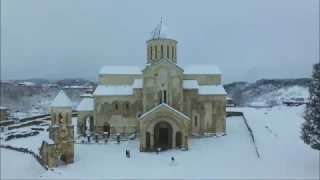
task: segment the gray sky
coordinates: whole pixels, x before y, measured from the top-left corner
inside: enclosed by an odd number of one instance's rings
[[[178,42],[178,63],[182,65],[193,64],[217,64],[223,72],[223,83],[229,83],[235,81],[253,81],[263,78],[283,78],[310,77],[312,64],[319,61],[319,0],[202,0],[106,0],[1,0],[1,79],[44,78],[58,79],[79,77],[96,80],[98,76],[98,72],[103,65],[136,65],[143,66],[146,62],[146,41],[150,32],[156,27],[162,17],[169,30]]]

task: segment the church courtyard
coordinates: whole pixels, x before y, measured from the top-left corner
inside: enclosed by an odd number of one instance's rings
[[[319,163],[317,160],[319,156],[318,152],[311,149],[299,139],[300,125],[302,121],[300,117],[301,112],[303,112],[304,106],[299,107],[276,107],[268,109],[240,108],[231,108],[227,111],[243,111],[246,115],[247,120],[255,136],[256,142],[260,156],[258,157],[250,135],[242,117],[227,117],[227,135],[219,137],[197,138],[189,138],[190,147],[188,151],[174,150],[163,151],[158,154],[154,152],[150,153],[145,153],[139,152],[139,140],[128,141],[124,141],[117,145],[115,141],[108,142],[108,145],[99,145],[75,144],[75,163],[73,164],[60,166],[52,171],[46,171],[29,155],[8,150],[1,148],[1,172],[7,172],[1,174],[1,179],[19,178],[30,179],[119,179],[171,179],[175,178],[184,179],[241,178],[301,178],[306,179],[315,178],[319,178]],[[6,144],[18,147],[25,147],[35,150],[40,147],[41,141],[49,136],[45,131],[40,134],[32,137],[11,140],[6,142],[1,139],[1,144]],[[170,166],[170,160],[172,156],[175,158],[176,166]],[[127,149],[131,151],[131,159],[126,158],[125,153]],[[29,166],[34,168],[19,173],[16,173],[18,169],[28,169]],[[76,124],[76,118],[73,118],[73,124]]]

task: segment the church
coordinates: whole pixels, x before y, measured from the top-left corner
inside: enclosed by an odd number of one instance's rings
[[[173,38],[162,20],[151,33],[150,38],[146,41],[147,49],[147,61],[145,67],[129,66],[103,66],[99,73],[99,84],[93,92],[92,98],[88,97],[82,99],[77,109],[78,117],[78,134],[86,134],[86,121],[89,121],[89,131],[99,134],[107,132],[109,134],[136,134],[140,135],[140,152],[153,151],[158,148],[169,149],[177,148],[188,150],[188,137],[197,134],[203,134],[226,133],[226,92],[221,83],[221,77],[222,73],[218,67],[214,65],[190,65],[183,67],[178,64],[178,41]]]

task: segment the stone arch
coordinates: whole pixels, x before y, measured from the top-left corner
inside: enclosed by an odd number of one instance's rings
[[[172,87],[181,87],[182,83],[183,82],[181,77],[177,75],[170,78],[171,79],[171,83]]]
[[[57,165],[59,166],[68,164],[67,163],[67,156],[63,153],[62,153],[58,155],[57,160]]]
[[[144,87],[149,87],[149,88],[154,86],[155,82],[156,81],[154,77],[148,76],[150,77],[146,77],[144,80]]]
[[[97,103],[96,106],[96,111],[99,115],[100,114],[102,109],[102,105],[99,103]]]
[[[148,151],[149,150],[151,146],[151,133],[150,132],[146,132],[146,141],[145,139],[146,143],[146,147]]]
[[[156,66],[155,73],[159,75],[159,74],[164,73],[165,70],[166,73],[168,77],[170,73],[170,68],[168,66],[160,65],[157,67]]]
[[[108,132],[107,138],[108,137],[109,139],[110,135],[111,131],[110,132],[111,128],[111,127],[109,123],[107,122],[105,122],[103,126],[103,132]]]
[[[126,114],[130,113],[132,109],[132,103],[128,101],[124,101],[126,102],[123,102],[123,112]]]
[[[111,105],[113,110],[118,111],[120,110],[120,102],[118,101],[113,101]]]

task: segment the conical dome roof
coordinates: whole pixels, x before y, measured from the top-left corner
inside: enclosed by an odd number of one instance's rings
[[[161,20],[161,21],[156,27],[150,34],[149,40],[156,39],[174,39],[172,35],[168,32],[168,28],[165,25],[162,19]]]
[[[62,89],[54,99],[50,105],[52,107],[72,107],[72,104],[70,100],[67,96],[63,90]]]

